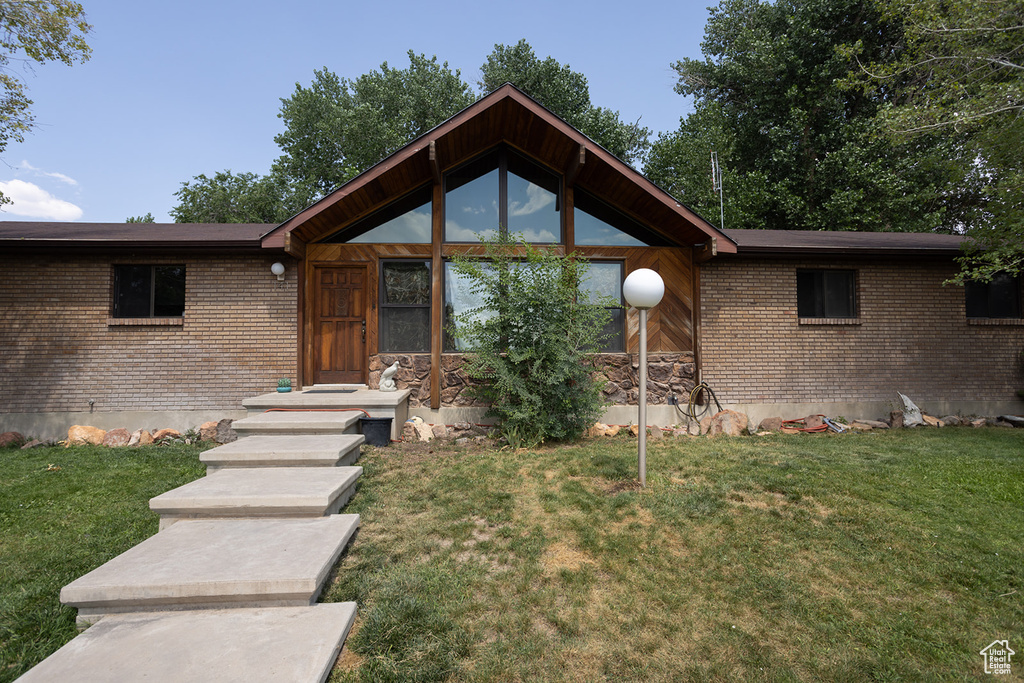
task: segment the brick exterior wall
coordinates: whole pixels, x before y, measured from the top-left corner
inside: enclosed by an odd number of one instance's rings
[[[916,400],[955,400],[1015,401],[1015,392],[1024,387],[1021,354],[1024,349],[1024,325],[966,320],[963,287],[941,284],[957,271],[951,261],[716,258],[701,268],[701,373],[724,404],[891,401],[898,390]],[[796,272],[797,268],[826,268],[856,269],[858,318],[856,324],[799,320],[797,314]]]
[[[0,265],[6,281],[0,292],[0,413],[88,411],[90,398],[95,412],[241,409],[242,399],[275,389],[278,377],[296,378],[297,362],[296,266],[282,256],[120,256],[0,255]],[[184,264],[186,268],[186,302],[182,320],[112,320],[113,264]],[[270,265],[280,259],[288,266],[284,284],[270,273]]]

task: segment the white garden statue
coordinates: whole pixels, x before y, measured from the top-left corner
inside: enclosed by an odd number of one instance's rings
[[[382,372],[379,383],[379,390],[383,392],[392,392],[397,390],[397,386],[394,378],[398,371],[400,362],[396,361]]]

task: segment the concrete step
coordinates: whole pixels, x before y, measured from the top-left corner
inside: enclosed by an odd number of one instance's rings
[[[150,499],[150,509],[160,514],[160,531],[184,519],[239,518],[290,518],[319,517],[337,513],[348,502],[355,490],[357,481],[362,472],[362,467],[280,467],[276,468],[233,468],[220,470],[200,479]]]
[[[201,461],[206,464],[208,474],[223,468],[304,467],[330,467],[351,465],[358,460],[364,437],[360,434],[336,434],[332,435],[265,435],[249,436],[204,452],[200,456]]]
[[[356,603],[348,602],[299,607],[189,611],[185,612],[155,612],[107,616],[18,679],[23,683],[143,681],[190,683],[232,683],[273,682],[320,683],[328,678],[356,614]]]
[[[335,515],[306,519],[186,520],[175,524],[62,588],[60,602],[78,609],[78,624],[89,624],[106,615],[146,611],[246,607],[300,606],[314,603],[331,568],[359,527],[359,515]]]
[[[363,410],[371,417],[392,417],[392,439],[397,439],[400,435],[402,427],[408,416],[408,407],[411,390],[407,389],[391,392],[385,392],[367,389],[365,385],[317,385],[286,393],[269,393],[245,399],[242,403],[251,418],[273,408],[316,410],[333,410],[350,408]],[[360,416],[364,413],[352,413]],[[238,421],[232,425],[237,427]]]
[[[240,438],[251,435],[288,434],[294,435],[339,434],[345,433],[352,434],[359,433],[359,419],[363,414],[359,412],[333,412],[305,410],[282,412],[277,411],[260,413],[233,422],[232,426]]]

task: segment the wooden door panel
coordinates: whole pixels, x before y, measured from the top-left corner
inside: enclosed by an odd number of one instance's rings
[[[314,309],[316,313],[314,328],[316,334],[314,375],[316,383],[361,383],[365,381],[366,358],[365,331],[366,319],[365,266],[333,266],[315,268],[315,294]]]

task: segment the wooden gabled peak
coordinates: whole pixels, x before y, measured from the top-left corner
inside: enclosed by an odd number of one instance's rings
[[[716,238],[719,253],[735,253],[734,241],[630,167],[511,84],[505,84],[396,152],[268,233],[262,242],[265,248],[284,248],[287,234],[292,245],[316,242],[411,191],[428,184],[441,186],[445,172],[503,143],[564,176],[567,187],[580,187],[647,225],[674,245],[690,247]]]

